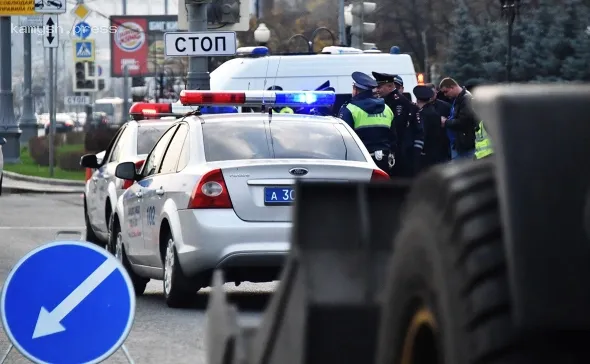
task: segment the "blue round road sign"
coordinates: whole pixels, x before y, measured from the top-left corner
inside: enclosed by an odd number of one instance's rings
[[[74,25],[74,33],[78,38],[85,39],[91,34],[91,28],[89,24],[85,22],[80,22]]]
[[[124,268],[116,258],[97,246],[84,242],[62,241],[47,244],[34,250],[21,259],[11,271],[4,285],[0,303],[0,311],[4,329],[13,345],[26,357],[36,363],[85,364],[99,363],[114,353],[124,342],[132,327],[135,311],[135,296],[132,283]]]

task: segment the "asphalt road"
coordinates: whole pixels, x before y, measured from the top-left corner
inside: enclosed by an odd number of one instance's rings
[[[196,364],[206,363],[205,356],[205,312],[208,288],[196,294],[193,306],[187,309],[170,309],[165,305],[160,281],[151,281],[145,296],[138,297],[134,327],[125,345],[136,363],[181,364],[185,363]],[[80,195],[60,195],[38,194],[23,195],[7,194],[0,197],[0,282],[3,283],[11,268],[22,256],[42,244],[53,240],[58,230],[83,230],[82,199]],[[231,292],[233,302],[239,306],[241,320],[250,322],[259,320],[272,291],[276,287],[276,283],[258,284],[244,283],[237,288],[232,284],[226,284],[226,290]],[[14,364],[30,362],[13,349],[6,363]],[[120,349],[104,363],[128,363]],[[3,330],[0,330],[0,358],[8,347],[9,343]]]

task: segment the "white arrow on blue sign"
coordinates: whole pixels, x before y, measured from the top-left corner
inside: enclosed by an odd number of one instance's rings
[[[74,25],[74,32],[75,36],[82,39],[86,39],[91,33],[91,28],[89,24],[85,22],[80,22]]]
[[[122,346],[132,327],[135,313],[135,296],[132,283],[122,264],[105,250],[86,242],[61,241],[47,244],[32,251],[19,261],[10,273],[4,285],[1,298],[0,309],[3,326],[12,344],[27,358],[38,363],[85,363],[92,364],[102,362]]]

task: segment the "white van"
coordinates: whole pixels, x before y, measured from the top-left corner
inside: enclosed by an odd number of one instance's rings
[[[415,100],[411,90],[418,84],[418,76],[415,71],[411,57],[406,54],[391,54],[374,51],[366,51],[345,47],[325,47],[321,54],[287,55],[273,55],[269,56],[265,47],[249,47],[238,49],[238,54],[246,57],[237,57],[224,63],[211,73],[211,90],[265,90],[272,86],[279,86],[284,90],[314,90],[328,80],[337,93],[337,101],[333,109],[336,113],[342,104],[350,99],[351,95],[352,81],[351,74],[356,71],[364,72],[370,76],[372,71],[384,73],[397,74],[404,80],[404,93]]]

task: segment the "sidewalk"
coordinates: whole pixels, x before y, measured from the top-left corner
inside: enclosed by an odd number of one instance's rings
[[[36,177],[23,175],[11,172],[4,171],[2,190],[3,193],[47,193],[52,194],[83,193],[84,191],[85,182],[83,181],[62,180]]]

